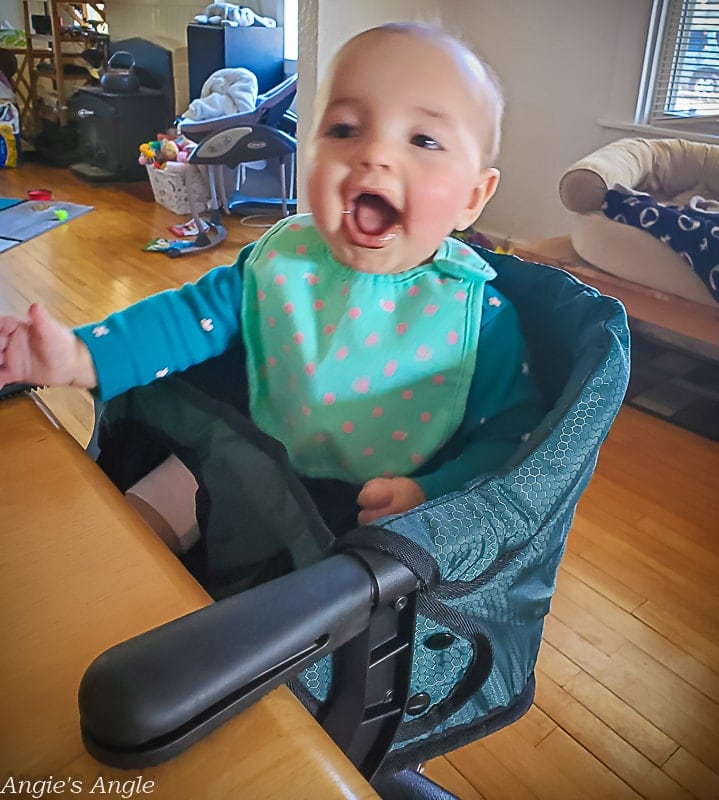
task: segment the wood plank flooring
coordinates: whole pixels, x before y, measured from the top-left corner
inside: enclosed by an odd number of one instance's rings
[[[611,798],[719,798],[719,445],[630,408],[623,408],[604,446],[595,476],[581,501],[562,565],[538,663],[536,703],[522,720],[494,735],[428,763],[425,773],[465,800]],[[58,199],[94,205],[95,211],[0,255],[0,311],[23,311],[30,301],[41,299],[62,320],[71,325],[96,319],[145,295],[195,279],[214,264],[231,262],[242,245],[260,233],[230,218],[228,239],[220,249],[176,260],[140,249],[180,218],[154,203],[147,184],[108,185],[84,183],[67,172],[28,163],[19,169],[0,171],[0,196],[22,197],[30,188],[51,188]],[[44,390],[48,404],[80,440],[86,437],[92,406],[86,394],[67,390]]]

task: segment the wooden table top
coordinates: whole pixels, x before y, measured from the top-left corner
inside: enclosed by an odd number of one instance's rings
[[[114,769],[96,762],[84,749],[80,734],[77,692],[81,676],[94,657],[116,643],[210,603],[209,597],[151,532],[73,438],[42,413],[40,405],[26,396],[0,401],[0,709],[0,786],[5,787],[8,779],[65,782],[52,796],[86,796],[113,781],[136,781],[134,794],[176,800],[209,798],[278,799],[305,798],[373,798],[378,796],[288,690],[279,688],[178,757],[162,765],[133,772]]]

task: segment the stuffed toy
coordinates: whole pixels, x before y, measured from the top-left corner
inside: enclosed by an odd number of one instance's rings
[[[255,25],[260,25],[266,27],[276,27],[276,21],[271,18],[259,16],[249,8],[226,2],[209,4],[201,14],[195,16],[194,21],[201,24],[208,24],[235,27],[249,27]]]

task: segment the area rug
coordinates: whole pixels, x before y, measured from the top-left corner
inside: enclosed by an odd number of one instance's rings
[[[629,386],[625,400],[627,404],[715,441],[719,441],[719,361],[708,354],[697,352],[675,343],[632,328],[632,363]]]
[[[45,202],[16,200],[12,198],[0,198],[0,253],[63,224],[92,210],[92,206],[88,206],[59,201],[49,201]]]

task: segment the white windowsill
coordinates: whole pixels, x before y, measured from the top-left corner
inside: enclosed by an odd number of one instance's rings
[[[673,128],[655,125],[650,125],[603,119],[598,119],[597,123],[603,128],[665,138],[680,138],[712,144],[719,144],[719,133],[712,134],[696,130],[688,125]]]

